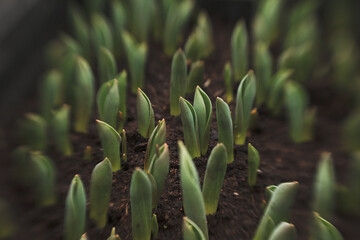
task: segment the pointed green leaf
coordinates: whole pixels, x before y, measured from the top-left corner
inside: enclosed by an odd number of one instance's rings
[[[313,213],[314,217],[314,234],[313,238],[318,240],[342,240],[344,239],[341,234],[336,228],[335,226],[334,226],[329,222],[320,216],[318,213],[315,212]]]
[[[156,238],[158,234],[158,229],[159,227],[158,226],[157,217],[154,213],[152,216],[151,228],[151,232],[152,238]]]
[[[17,125],[17,133],[20,141],[23,145],[27,145],[28,146],[33,150],[45,150],[47,145],[47,124],[45,120],[40,116],[32,113],[29,113],[25,115],[25,119],[20,120]]]
[[[285,222],[281,222],[274,230],[269,239],[270,240],[295,240],[297,239],[297,235],[295,226],[292,224]]]
[[[158,124],[152,132],[149,138],[146,151],[144,165],[144,170],[148,170],[151,168],[148,168],[152,165],[154,154],[155,156],[156,150],[156,146],[160,147],[165,143],[166,139],[166,124],[165,119],[160,120],[162,121],[158,121]]]
[[[110,235],[107,239],[108,240],[121,240],[118,234],[115,233],[115,227],[113,227]]]
[[[101,47],[105,47],[106,48],[111,52],[113,51],[113,38],[112,34],[111,29],[107,20],[105,17],[98,13],[94,14],[92,14],[91,19],[92,29],[93,39],[95,44],[96,50],[99,53]]]
[[[115,78],[118,80],[119,94],[119,109],[121,113],[121,118],[119,118],[118,131],[122,130],[127,119],[126,96],[127,98],[127,74],[126,70],[124,70]]]
[[[120,170],[121,166],[120,151],[120,146],[121,138],[118,132],[108,124],[102,121],[98,120],[96,120],[99,134],[104,153],[104,157],[108,158],[110,160],[112,167],[113,172]]]
[[[145,93],[139,88],[138,87],[137,100],[137,111],[138,127],[138,131],[144,138],[148,138],[152,132],[154,128],[155,123],[154,116],[154,112],[149,99]]]
[[[53,132],[53,136],[55,144],[55,146],[58,152],[61,153],[66,156],[71,155],[73,150],[72,149],[72,145],[70,139],[70,106],[66,105],[64,105],[58,110],[53,112],[52,128]]]
[[[248,35],[245,23],[242,19],[236,25],[233,31],[231,39],[232,67],[233,67],[234,79],[236,82],[240,82],[240,81],[246,73],[248,69]]]
[[[216,115],[218,127],[218,139],[219,143],[223,143],[226,149],[227,155],[227,163],[229,163],[233,162],[234,158],[234,147],[233,130],[233,126],[230,109],[228,105],[222,99],[218,97],[216,100]]]
[[[109,81],[104,83],[99,90],[97,96],[97,102],[99,113],[100,119],[115,128],[117,127],[117,123],[119,107],[120,97],[119,98],[118,81],[115,79]]]
[[[106,225],[107,221],[108,211],[112,182],[112,167],[110,162],[107,157],[103,161],[96,165],[93,171],[91,176],[90,187],[90,217],[96,224],[98,228],[102,228]]]
[[[183,223],[182,227],[183,237],[184,240],[204,240],[206,239],[201,229],[191,220],[187,217],[185,217],[187,216],[183,217]]]
[[[196,88],[197,85],[201,85],[203,81],[204,75],[205,66],[204,61],[197,61],[191,64],[191,68],[189,74],[187,78],[187,84],[186,82],[187,88],[187,93],[193,93]]]
[[[184,52],[180,49],[178,49],[175,53],[173,57],[171,69],[171,73],[170,94],[170,114],[173,116],[177,116],[180,114],[179,99],[180,97],[184,97],[186,92],[186,81],[187,71],[186,58]]]
[[[259,167],[260,159],[259,153],[249,142],[248,147],[248,182],[250,187],[253,187],[256,183],[258,167]]]
[[[226,171],[227,165],[227,159],[226,148],[222,143],[218,143],[213,149],[208,160],[205,174],[202,192],[204,200],[205,208],[207,215],[211,214],[215,214],[217,209],[218,203],[220,196],[221,187],[222,187]]]
[[[114,57],[112,53],[106,48],[102,46],[101,45],[99,51],[98,64],[98,68],[100,83],[104,83],[114,78],[115,78],[116,72],[116,65]]]

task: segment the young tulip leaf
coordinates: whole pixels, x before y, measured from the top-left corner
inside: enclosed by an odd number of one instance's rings
[[[121,240],[118,234],[116,234],[115,229],[115,227],[113,227],[111,231],[111,233],[109,237],[108,236],[107,240]]]
[[[227,61],[224,67],[224,71],[223,73],[225,85],[226,91],[226,102],[230,103],[233,99],[233,80],[231,64],[229,61]]]
[[[50,121],[52,116],[51,111],[59,105],[61,104],[62,100],[62,93],[61,91],[63,87],[62,84],[63,78],[62,80],[62,75],[59,71],[55,70],[51,70],[51,71],[47,73],[43,81],[40,91],[40,102],[41,114],[44,119],[49,122]]]
[[[199,136],[199,138],[198,136],[201,154],[204,155],[207,151],[209,143],[210,126],[211,122],[212,110],[212,104],[210,99],[206,93],[198,86],[197,87],[195,91],[194,102],[193,106],[197,117],[198,132]]]
[[[106,48],[102,46],[101,46],[99,50],[98,64],[98,68],[100,83],[105,83],[105,82],[115,78],[116,72],[116,65],[114,57],[112,53]]]
[[[17,132],[19,139],[21,143],[28,146],[33,150],[38,150],[42,151],[46,149],[47,143],[47,124],[45,120],[40,116],[35,114],[30,113],[26,114],[25,119],[22,119],[18,124],[17,128]]]
[[[244,77],[239,86],[237,91],[236,102],[235,116],[234,131],[234,135],[235,143],[239,145],[244,145],[246,138],[247,130],[249,126],[249,121],[254,101],[256,92],[256,82],[255,75],[251,69],[245,77]]]
[[[151,183],[146,173],[139,168],[136,168],[132,176],[130,188],[130,200],[131,204],[132,224],[132,236],[134,240],[150,240],[151,236],[152,208],[152,188]]]
[[[112,171],[115,172],[121,169],[121,165],[120,152],[120,148],[121,138],[118,132],[108,124],[99,120],[96,120],[99,134],[104,153],[104,157],[108,158],[110,160],[112,167]]]
[[[94,220],[98,228],[102,228],[106,225],[107,221],[107,216],[110,198],[111,189],[112,183],[112,167],[110,162],[106,157],[103,161],[96,165],[93,171],[91,176],[90,187],[90,218]]]
[[[127,94],[127,74],[126,70],[121,71],[116,78],[118,80],[119,94],[119,115],[120,115],[118,123],[118,128],[117,128],[119,132],[123,129],[127,118],[126,98]]]
[[[111,13],[110,11],[112,26],[113,24],[114,45],[114,54],[116,58],[122,57],[121,56],[124,50],[123,47],[123,41],[121,32],[125,29],[127,22],[127,9],[126,9],[122,0],[113,0],[111,4]]]
[[[198,173],[190,155],[183,143],[179,140],[178,144],[180,159],[180,176],[183,198],[183,204],[185,215],[191,220],[200,228],[204,235],[206,240],[208,237],[208,231],[205,212],[205,207],[203,197],[201,192],[199,180]]]
[[[162,120],[158,122],[158,124],[152,132],[149,138],[146,151],[144,163],[144,169],[145,171],[149,170],[153,162],[153,158],[157,150],[156,151],[156,146],[161,146],[165,143],[166,139],[166,124],[165,119],[162,119]]]
[[[63,107],[53,113],[52,127],[55,146],[58,152],[63,154],[63,155],[67,156],[72,154],[72,147],[69,134],[70,132],[70,108],[68,105],[64,105]]]
[[[334,212],[335,204],[335,184],[336,186],[335,173],[331,153],[323,152],[321,156],[316,175],[315,179],[314,188],[314,195],[313,210],[317,212],[322,216],[330,220]]]
[[[154,116],[154,112],[149,99],[145,93],[139,88],[138,90],[137,97],[137,109],[138,127],[138,131],[144,138],[148,138],[152,132],[154,128],[155,123]]]
[[[248,182],[250,187],[253,187],[256,183],[258,167],[259,167],[260,157],[258,152],[249,142],[248,147]]]
[[[245,23],[243,20],[237,23],[233,31],[231,39],[232,64],[234,76],[234,80],[237,82],[241,82],[240,81],[246,73],[246,72],[248,68],[248,35]]]
[[[74,103],[72,108],[74,113],[74,128],[76,132],[87,133],[88,127],[89,119],[91,115],[94,101],[94,78],[89,65],[82,57],[78,56],[76,57],[75,72],[75,80],[73,94]]]
[[[152,216],[151,229],[151,235],[154,240],[157,237],[159,228],[158,226],[157,217],[154,213]]]
[[[255,71],[257,74],[256,81],[257,79],[257,92],[256,97],[257,101],[256,101],[258,105],[262,104],[265,101],[267,101],[268,97],[269,88],[271,87],[271,82],[270,82],[272,74],[273,64],[272,58],[266,45],[262,43],[257,43],[255,49],[255,54],[254,67]]]
[[[201,229],[191,220],[187,217],[185,217],[187,216],[183,217],[183,223],[182,227],[183,237],[184,240],[206,240],[206,239]]]
[[[281,222],[274,230],[271,235],[269,239],[270,240],[295,240],[297,239],[297,235],[295,226],[292,224],[285,222]]]
[[[313,213],[314,217],[314,226],[313,239],[326,240],[344,240],[344,239],[340,232],[329,222],[320,216],[318,213],[315,212]]]
[[[207,215],[211,214],[215,214],[217,209],[218,203],[220,196],[221,187],[222,187],[226,171],[227,165],[227,155],[225,146],[221,143],[219,143],[213,149],[208,160],[205,174],[202,192],[204,200],[205,208]]]
[[[86,211],[86,199],[85,190],[82,182],[79,175],[75,175],[72,181],[66,198],[65,207],[65,212],[64,235],[64,240],[76,240],[80,238],[85,231]]]
[[[190,154],[192,158],[199,157],[200,155],[200,148],[198,136],[198,122],[196,113],[193,106],[186,100],[181,97],[180,96],[180,101],[181,117],[183,129],[184,139],[185,143]]]
[[[205,71],[204,61],[197,61],[191,64],[191,68],[189,74],[187,78],[187,84],[186,82],[187,89],[186,93],[193,93],[196,88],[197,85],[201,85],[202,82],[204,77],[204,69]]]
[[[256,231],[255,235],[253,239],[256,240],[266,240],[267,238],[268,231],[265,231],[266,228],[263,226],[268,224],[269,219],[270,217],[276,227],[281,221],[286,221],[289,216],[290,212],[290,207],[291,207],[298,189],[298,182],[286,182],[288,183],[283,183],[278,186],[274,192],[266,208],[260,223]]]
[[[170,114],[174,116],[178,116],[180,113],[179,99],[180,97],[184,97],[186,92],[186,81],[187,71],[186,58],[184,52],[180,49],[178,49],[175,53],[173,57],[171,69],[171,73],[170,96]]]
[[[103,84],[102,85],[98,91],[97,96],[97,103],[99,115],[100,119],[115,128],[117,127],[117,123],[119,107],[120,102],[119,89],[118,83],[117,79],[113,79]]]
[[[145,42],[147,41],[149,36],[153,15],[153,6],[155,3],[151,0],[146,1],[140,0],[133,0],[129,2],[129,8],[131,12],[130,16],[131,16],[130,26],[132,31],[132,32],[138,41]]]
[[[156,194],[155,203],[152,205],[156,206],[160,198],[169,170],[170,163],[169,162],[169,153],[168,146],[165,142],[160,148],[156,145],[157,151],[156,155],[153,156],[153,159],[150,166],[150,172],[154,179],[156,183]]]
[[[113,38],[112,34],[111,29],[108,22],[105,17],[99,14],[94,14],[91,16],[92,26],[92,32],[95,45],[98,54],[99,52],[101,47],[105,47],[106,48],[111,52],[113,51]]]
[[[226,149],[227,155],[227,163],[229,163],[233,162],[234,158],[234,147],[233,130],[233,126],[230,109],[228,105],[221,98],[217,98],[216,101],[216,115],[218,126],[218,139],[219,143],[223,143]]]

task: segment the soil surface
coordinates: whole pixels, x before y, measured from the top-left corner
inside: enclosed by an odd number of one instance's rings
[[[258,179],[254,189],[250,189],[247,182],[247,145],[235,147],[235,161],[228,166],[221,194],[217,214],[207,217],[210,239],[251,239],[262,216],[265,197],[264,192],[266,186],[289,181],[298,181],[300,186],[290,221],[295,224],[300,239],[308,239],[309,225],[311,218],[311,204],[313,183],[316,167],[321,153],[327,151],[332,153],[339,181],[346,175],[348,157],[341,147],[341,120],[347,114],[346,101],[336,96],[328,85],[328,80],[308,84],[312,105],[317,106],[318,110],[315,138],[312,142],[301,144],[293,144],[288,136],[287,122],[284,114],[279,117],[272,117],[263,107],[259,106],[259,122],[257,128],[249,132],[248,140],[259,152],[261,158]],[[74,154],[69,157],[60,157],[51,145],[46,153],[53,159],[57,169],[56,193],[58,197],[56,205],[39,209],[30,190],[16,183],[11,173],[11,152],[16,145],[13,135],[15,125],[2,126],[2,133],[7,142],[1,145],[3,153],[0,168],[0,179],[1,183],[0,196],[7,200],[18,226],[18,232],[14,239],[62,239],[65,201],[69,185],[75,173],[80,175],[89,197],[90,175],[95,165],[103,159],[103,154],[95,124],[96,116],[94,112],[89,134],[71,133],[71,139],[74,146]],[[171,61],[162,53],[160,44],[155,43],[149,46],[148,63],[146,73],[146,86],[144,90],[152,103],[156,120],[166,119],[167,129],[167,141],[170,153],[170,171],[159,203],[156,211],[159,227],[158,239],[182,239],[181,227],[184,214],[182,203],[182,196],[179,178],[179,161],[176,141],[183,139],[181,117],[172,117],[169,113],[169,96]],[[128,161],[123,164],[123,169],[113,174],[113,182],[110,205],[108,213],[108,223],[104,229],[100,230],[88,219],[86,229],[89,239],[94,240],[106,239],[109,235],[112,227],[116,227],[116,231],[123,240],[131,239],[131,207],[129,199],[130,180],[135,167],[142,167],[147,141],[137,133],[136,108],[136,96],[128,95],[128,122],[125,127],[128,141]],[[222,74],[224,63],[230,59],[230,37],[234,24],[213,19],[215,50],[211,57],[205,61],[204,90],[212,100],[213,110],[209,149],[205,156],[194,159],[202,182],[210,150],[217,144],[217,126],[215,114],[215,100],[217,96],[224,97],[224,86]],[[337,214],[331,221],[342,233],[346,239],[357,239],[360,234],[360,219]],[[26,111],[36,111],[35,100],[32,98],[25,101],[17,115],[22,115]],[[87,145],[92,147],[92,161],[83,160],[83,151]],[[234,102],[229,106],[234,113]],[[185,97],[192,101],[192,96]],[[119,69],[125,68],[122,64]]]

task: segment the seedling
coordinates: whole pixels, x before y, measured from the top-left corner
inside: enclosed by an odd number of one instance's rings
[[[152,132],[154,128],[155,122],[154,116],[154,112],[149,99],[145,93],[139,88],[138,90],[137,97],[137,102],[136,106],[137,110],[138,126],[138,131],[143,137],[148,138]]]
[[[91,176],[90,189],[90,218],[94,220],[98,228],[102,228],[106,225],[107,221],[107,214],[109,205],[110,197],[112,182],[112,167],[110,162],[106,157],[103,161],[96,165],[93,171]]]
[[[178,145],[180,158],[180,176],[183,198],[183,204],[185,215],[191,220],[200,228],[206,239],[208,239],[208,232],[205,211],[205,207],[199,181],[198,173],[190,155],[183,143],[180,141],[178,141]]]
[[[187,217],[185,217],[187,216],[183,217],[183,223],[182,227],[183,237],[184,240],[204,240],[206,239],[201,229],[191,220]]]
[[[85,231],[86,211],[86,199],[85,190],[82,182],[79,175],[75,175],[72,181],[66,198],[65,209],[64,237],[65,240],[75,240],[80,238]]]
[[[116,72],[116,64],[115,59],[112,53],[110,50],[102,46],[101,45],[99,49],[98,64],[98,71],[99,75],[100,83],[105,83],[105,82],[115,78]]]
[[[122,1],[120,0],[113,0],[111,3],[111,13],[110,11],[112,25],[113,25],[114,48],[114,54],[116,58],[119,58],[122,54],[124,50],[123,47],[122,30],[123,32],[127,24],[127,11]]]
[[[217,209],[218,203],[220,196],[221,187],[222,187],[226,171],[227,165],[227,159],[226,148],[222,143],[218,143],[213,149],[208,160],[206,169],[202,191],[205,206],[205,210],[207,215],[211,214],[215,214]]]
[[[189,74],[188,74],[186,83],[187,89],[186,93],[191,94],[193,94],[196,88],[196,86],[201,85],[203,81],[205,68],[205,64],[204,61],[196,61],[191,64],[191,68]]]
[[[98,120],[96,120],[99,134],[104,153],[104,159],[105,157],[110,160],[112,167],[112,171],[115,172],[121,169],[120,147],[121,139],[121,138],[118,132],[108,124],[102,121]]]
[[[29,113],[25,115],[25,119],[20,120],[18,123],[17,130],[17,134],[21,143],[28,146],[33,150],[45,150],[47,146],[47,124],[45,120],[40,116],[35,114]]]
[[[100,119],[105,122],[107,123],[114,128],[117,128],[118,117],[119,115],[120,103],[119,88],[117,79],[113,79],[103,84],[102,85],[98,91],[97,96],[97,105]]]
[[[106,48],[111,52],[112,52],[114,48],[112,31],[111,30],[110,26],[105,16],[103,16],[97,13],[98,14],[92,14],[91,19],[92,28],[92,32],[94,43],[96,50],[96,55],[98,55],[101,47],[105,47]]]
[[[245,77],[244,77],[239,86],[237,91],[236,102],[235,117],[234,130],[234,134],[235,144],[241,145],[245,144],[246,136],[249,125],[249,121],[256,93],[256,82],[255,75],[251,69]]]
[[[329,222],[320,216],[318,213],[314,212],[313,214],[314,218],[314,222],[313,239],[326,240],[342,240],[344,239],[339,231]]]
[[[226,91],[226,95],[225,99],[227,103],[230,103],[233,99],[233,75],[231,65],[232,64],[228,61],[227,61],[224,67],[224,71],[223,73],[225,85]]]
[[[55,146],[58,152],[66,156],[68,156],[72,154],[72,145],[70,139],[70,106],[66,105],[64,105],[58,110],[53,112],[52,128],[53,137],[55,144]]]
[[[162,121],[158,121],[158,123],[154,130],[152,132],[149,138],[146,151],[144,163],[144,170],[146,171],[150,169],[150,165],[152,165],[154,155],[157,153],[157,148],[156,146],[160,147],[165,143],[166,139],[166,124],[165,119],[160,120]]]
[[[137,40],[141,42],[146,42],[148,39],[152,22],[152,19],[154,14],[153,10],[153,6],[155,2],[151,0],[150,1],[138,0],[133,0],[129,2],[130,11],[131,11],[130,17],[131,17],[130,25],[132,32]]]
[[[111,233],[109,237],[108,236],[107,240],[121,240],[118,234],[116,234],[115,229],[115,227],[113,227],[111,231]]]
[[[248,147],[248,182],[250,187],[253,187],[256,183],[258,167],[259,167],[260,159],[259,153],[249,142]]]
[[[281,222],[274,230],[271,235],[270,234],[269,240],[295,240],[297,239],[297,235],[295,226],[292,224],[285,222]]]
[[[248,35],[245,23],[243,20],[237,23],[233,31],[231,39],[232,64],[232,66],[234,77],[235,82],[240,82],[240,81],[246,73],[246,72],[248,68]]]
[[[183,96],[185,96],[186,91],[187,71],[186,58],[184,52],[180,49],[178,49],[175,53],[173,57],[171,69],[171,73],[170,96],[170,114],[174,116],[178,116],[180,113],[179,98]]]
[[[234,147],[233,130],[233,126],[230,109],[228,105],[221,98],[217,98],[216,101],[216,115],[218,127],[218,141],[219,143],[223,143],[226,149],[227,154],[227,163],[232,163],[234,160]]]
[[[268,99],[268,93],[271,86],[271,80],[273,64],[272,57],[269,52],[268,48],[265,44],[261,43],[257,43],[255,47],[255,54],[254,67],[255,71],[257,74],[256,81],[257,79],[257,97],[256,95],[257,102],[256,100],[258,106]]]

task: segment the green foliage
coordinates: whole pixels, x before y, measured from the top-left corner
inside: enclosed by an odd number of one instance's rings
[[[271,84],[271,80],[273,64],[272,57],[269,52],[268,47],[263,43],[257,43],[255,47],[254,69],[257,74],[257,97],[256,95],[257,100],[257,104],[259,105],[268,100],[269,88],[270,90]]]
[[[183,237],[184,240],[204,240],[206,239],[201,229],[191,220],[187,217],[185,217],[187,216],[183,217],[183,223],[182,227]]]
[[[180,49],[178,49],[175,53],[172,60],[171,72],[170,95],[170,114],[173,116],[178,116],[180,113],[179,99],[180,97],[184,97],[186,92],[187,72],[186,58],[184,52]]]
[[[151,230],[151,235],[154,240],[157,236],[158,232],[158,227],[159,229],[158,225],[157,218],[156,214],[154,214],[152,215]]]
[[[251,69],[245,77],[244,77],[239,86],[237,91],[236,102],[235,114],[234,133],[235,144],[241,145],[245,144],[246,136],[249,125],[249,121],[256,93],[256,79],[253,71]]]
[[[109,205],[110,197],[112,182],[112,167],[110,162],[106,157],[103,161],[96,165],[93,171],[91,176],[90,187],[90,218],[94,220],[98,228],[102,228],[106,225],[107,221],[107,214]]]
[[[79,175],[75,175],[71,182],[66,199],[65,206],[65,212],[64,235],[64,240],[77,240],[81,237],[85,230],[86,212],[86,199],[85,190],[82,182]]]
[[[203,81],[205,68],[205,62],[203,61],[195,61],[197,62],[193,62],[191,65],[190,71],[187,77],[186,83],[187,89],[186,93],[190,94],[194,93],[194,91],[196,88],[196,86],[201,85]]]
[[[127,97],[127,72],[124,70],[118,74],[116,78],[118,81],[119,91],[120,99],[119,97],[120,102],[119,107],[119,114],[118,131],[120,132],[123,128],[127,118],[126,95]]]
[[[55,146],[58,152],[66,156],[67,156],[71,155],[73,151],[72,146],[70,139],[70,106],[64,104],[61,108],[53,112],[52,127],[51,126],[52,131],[52,135],[54,140]]]
[[[154,130],[152,132],[149,138],[146,151],[144,165],[144,170],[147,171],[152,164],[154,155],[155,155],[157,151],[157,147],[156,146],[160,147],[165,143],[166,139],[166,124],[165,119],[160,120],[162,121],[158,121],[158,123]]]
[[[178,141],[178,145],[180,158],[180,178],[182,190],[183,198],[183,204],[185,215],[191,220],[200,228],[206,239],[208,239],[208,232],[205,211],[205,207],[199,181],[198,173],[190,155],[183,143],[180,141]]]
[[[138,87],[137,100],[136,108],[137,110],[138,128],[138,132],[145,138],[149,138],[154,128],[155,122],[154,116],[154,112],[149,99],[145,93],[139,88]]]
[[[218,139],[219,143],[223,143],[226,149],[227,155],[227,163],[232,163],[234,160],[234,147],[233,130],[233,126],[230,109],[226,102],[222,100],[219,96],[216,100],[216,115],[218,127]]]
[[[315,212],[313,213],[314,219],[313,234],[312,239],[317,240],[342,240],[344,239],[339,231],[329,222],[320,216],[318,213]]]
[[[87,133],[89,120],[91,116],[94,102],[94,93],[95,91],[93,74],[89,65],[86,60],[79,56],[77,56],[75,62],[74,81],[73,86],[73,98],[74,102],[72,106],[74,118],[74,129],[76,132]]]
[[[113,227],[111,231],[111,233],[109,237],[108,236],[107,240],[121,240],[118,234],[116,234],[115,229],[115,227]]]
[[[131,31],[136,39],[141,42],[146,42],[148,39],[154,13],[153,10],[154,0],[133,0],[129,1],[129,7],[131,18],[130,26],[132,31]]]
[[[259,153],[249,142],[248,147],[248,182],[250,187],[253,187],[256,183],[258,167],[259,167],[260,159]]]
[[[181,33],[189,21],[194,8],[195,4],[193,0],[185,0],[181,1],[173,1],[169,3],[169,7],[167,11],[164,29],[163,41],[164,51],[167,56],[173,55],[181,40]]]
[[[331,153],[326,152],[322,153],[315,178],[314,189],[314,195],[313,210],[317,212],[322,216],[329,219],[333,216],[336,201],[335,196],[335,184],[336,186],[335,173]]]
[[[271,235],[269,239],[270,240],[295,240],[297,239],[297,235],[295,226],[292,224],[285,222],[281,222],[274,230]]]
[[[104,83],[114,78],[115,78],[116,72],[116,65],[114,57],[112,53],[107,48],[100,46],[99,50],[98,63],[98,68],[100,83]]]
[[[102,84],[97,94],[97,105],[100,119],[115,128],[117,127],[118,118],[120,101],[119,90],[118,82],[117,79],[113,79]]]
[[[124,31],[122,33],[127,60],[128,65],[131,78],[131,92],[136,93],[138,88],[143,88],[144,84],[144,79],[146,59],[148,50],[145,42],[141,43],[136,42],[134,38],[128,32]]]
[[[121,138],[118,132],[112,127],[108,124],[102,121],[98,120],[96,120],[99,134],[104,153],[104,157],[108,158],[110,160],[112,167],[112,171],[115,172],[121,169],[120,148]]]
[[[111,5],[111,9],[110,13],[111,17],[111,21],[113,26],[114,48],[114,53],[115,57],[120,58],[124,50],[123,47],[123,43],[122,34],[121,34],[124,30],[127,24],[128,16],[127,17],[127,12],[123,3],[122,0],[112,0]]]
[[[193,107],[197,116],[198,133],[199,145],[202,156],[203,155],[207,153],[209,142],[209,138],[211,121],[212,111],[212,104],[210,99],[206,93],[198,86],[197,86],[195,91]]]
[[[221,187],[222,187],[226,171],[227,165],[227,155],[225,145],[219,142],[213,149],[208,160],[205,174],[202,192],[205,206],[205,210],[207,215],[211,214],[215,214],[217,209],[218,203],[220,196]]]
[[[298,182],[286,182],[288,183],[283,183],[278,186],[273,193],[266,208],[260,223],[257,229],[253,240],[266,240],[269,233],[267,225],[271,227],[272,225],[277,226],[280,222],[285,221],[289,218],[290,213],[290,209],[292,205],[299,186],[298,187]],[[273,224],[270,224],[272,220]]]
[[[316,109],[308,109],[308,97],[306,92],[304,88],[298,83],[293,81],[288,81],[285,86],[285,102],[287,110],[288,116],[290,135],[292,140],[296,143],[305,142],[311,140],[313,137],[313,127],[315,119]]]
[[[47,121],[50,121],[52,116],[51,111],[62,103],[62,93],[61,91],[63,86],[62,85],[62,75],[58,70],[52,69],[46,75],[40,88],[40,102],[41,114],[43,118]]]
[[[227,61],[224,67],[224,71],[223,73],[225,85],[226,91],[226,96],[225,98],[226,102],[230,103],[233,99],[233,76],[231,64],[229,61]]]
[[[146,173],[139,168],[136,168],[132,176],[130,188],[130,200],[131,204],[132,224],[132,239],[137,240],[150,240],[151,236],[152,214],[152,188],[151,183]]]
[[[231,39],[232,66],[234,77],[235,82],[239,82],[243,77],[245,75],[248,68],[248,35],[245,23],[243,20],[237,23],[233,31]]]
[[[101,47],[105,47],[107,49],[111,52],[112,52],[114,48],[113,37],[112,33],[111,28],[106,18],[102,15],[98,13],[96,14],[92,14],[91,19],[92,28],[92,32],[94,44],[95,50],[96,48],[96,54],[100,54],[99,53]],[[108,80],[110,79],[105,79]]]
[[[45,120],[40,116],[32,113],[25,114],[25,118],[20,120],[17,125],[17,129],[16,129],[18,137],[20,141],[23,145],[26,145],[33,150],[38,150],[42,151],[46,149],[47,145],[47,124]]]

